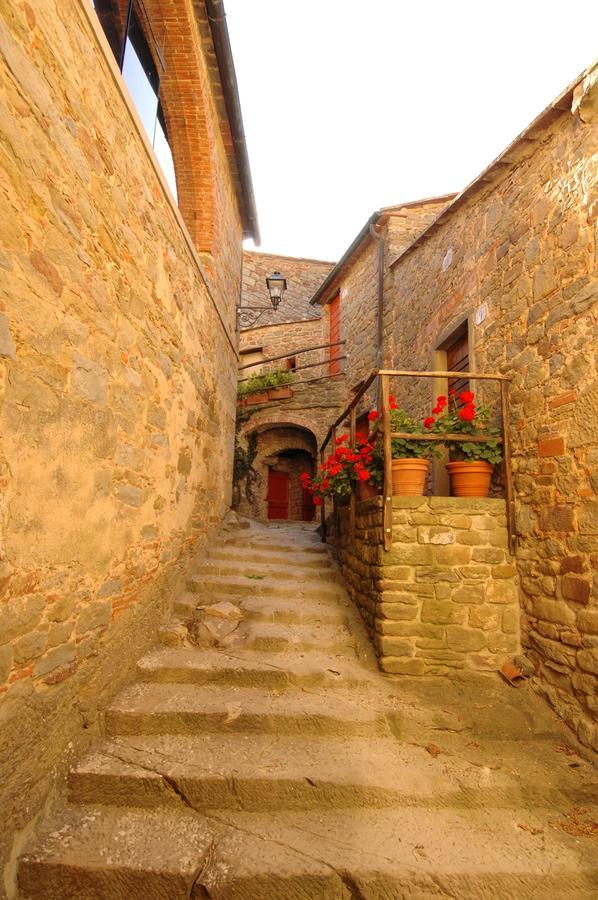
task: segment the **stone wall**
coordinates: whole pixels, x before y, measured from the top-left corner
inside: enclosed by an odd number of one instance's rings
[[[243,255],[242,298],[241,305],[266,306],[270,303],[265,278],[274,271],[279,270],[287,280],[287,289],[278,310],[271,309],[260,315],[259,324],[275,325],[307,319],[320,318],[320,307],[310,306],[309,301],[334,265],[332,262],[245,251]],[[251,316],[241,317],[242,328],[251,327]]]
[[[0,524],[0,765],[2,824],[0,867],[3,871],[15,834],[26,828],[69,763],[69,756],[98,734],[101,710],[128,677],[138,655],[150,644],[190,560],[220,520],[229,500],[235,410],[236,358],[231,337],[240,273],[241,226],[219,129],[210,152],[227,233],[220,235],[222,258],[229,260],[227,285],[210,285],[178,210],[174,206],[113,65],[91,23],[92,7],[75,0],[31,5],[7,0],[0,23]]]
[[[471,366],[485,373],[498,372],[512,376],[510,428],[513,451],[519,545],[517,554],[525,645],[538,667],[538,685],[585,745],[598,749],[598,599],[595,568],[598,557],[597,441],[598,435],[598,296],[596,227],[598,212],[598,121],[596,115],[597,76],[595,71],[562,96],[438,221],[437,225],[401,255],[392,268],[393,279],[386,292],[385,342],[387,363],[394,368],[429,369],[438,340],[467,316],[470,320]],[[430,384],[421,388],[429,403]]]
[[[328,350],[309,351],[305,353],[294,352],[309,347],[319,347],[328,341],[328,336],[324,336],[321,318],[282,324],[261,326],[241,331],[239,346],[242,366],[244,351],[259,349],[263,358],[277,357],[286,354],[296,357],[297,367],[322,362],[328,358]],[[327,365],[321,365],[297,373],[297,379],[312,379],[328,374]],[[284,359],[258,367],[260,371],[273,370],[286,367]],[[241,370],[240,377],[248,377]],[[252,367],[251,373],[258,370]]]
[[[496,670],[519,650],[519,608],[516,570],[508,554],[505,504],[503,500],[435,497],[393,497],[393,542],[390,552],[382,548],[382,498],[356,503],[355,536],[350,533],[349,508],[341,505],[338,512],[338,533],[332,532],[329,541],[347,583],[349,593],[360,610],[377,651],[381,670],[395,674],[421,675],[426,674],[445,675],[457,669]]]

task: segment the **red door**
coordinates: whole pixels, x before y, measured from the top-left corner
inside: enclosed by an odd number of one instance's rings
[[[330,319],[329,342],[332,344],[340,341],[340,292],[334,298],[329,305],[330,313]],[[329,364],[329,376],[340,374],[341,370],[341,366],[340,361],[332,361],[341,354],[341,346],[329,347],[329,357],[331,361]]]
[[[269,468],[268,479],[268,493],[267,498],[268,510],[267,514],[269,519],[289,519],[289,473]]]

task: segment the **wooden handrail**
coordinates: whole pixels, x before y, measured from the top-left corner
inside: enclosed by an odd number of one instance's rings
[[[329,364],[337,361],[341,361],[347,358],[347,355],[340,355],[342,356],[332,357],[320,362],[307,364],[299,366],[292,370],[287,370],[291,373],[311,368],[329,365]],[[250,376],[247,378],[239,379],[237,383],[240,384],[245,383],[250,380],[254,376]],[[269,373],[264,373],[265,375]]]
[[[263,364],[289,358],[303,353],[340,346],[346,344],[346,339],[338,342],[312,346],[300,349],[292,350],[284,354],[278,356],[274,356],[238,367],[238,372],[249,368],[254,368]],[[241,351],[239,355],[243,355]]]
[[[393,370],[380,369],[372,371],[357,391],[350,403],[329,429],[320,449],[320,460],[324,462],[324,451],[331,438],[336,435],[336,430],[350,415],[350,432],[353,445],[355,437],[355,409],[376,378],[381,377],[381,431],[383,442],[383,541],[385,550],[389,550],[392,545],[392,462],[391,443],[392,439],[441,442],[452,441],[479,443],[493,441],[503,446],[503,467],[505,479],[506,506],[510,553],[514,554],[517,547],[514,492],[511,464],[511,452],[508,428],[509,408],[508,386],[511,379],[509,375],[471,372]],[[480,380],[498,382],[500,390],[501,416],[501,436],[478,434],[449,433],[438,435],[421,433],[391,432],[390,425],[389,390],[392,377],[405,378],[465,378],[471,381]],[[321,507],[321,520],[322,540],[326,541],[326,521],[325,500],[323,496]],[[355,514],[353,501],[351,507],[351,523],[353,527]]]

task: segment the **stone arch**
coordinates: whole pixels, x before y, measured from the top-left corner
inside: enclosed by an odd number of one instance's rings
[[[322,429],[317,427],[313,421],[303,416],[295,414],[293,410],[278,409],[280,410],[264,410],[252,415],[240,430],[240,436],[247,437],[250,433],[264,431],[270,428],[289,426],[304,429],[312,435],[318,448],[325,435]]]

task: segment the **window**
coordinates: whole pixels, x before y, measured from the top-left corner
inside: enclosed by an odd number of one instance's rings
[[[124,24],[117,0],[94,0],[94,5],[101,25],[121,70],[123,77],[170,189],[177,199],[175,171],[160,99],[160,78],[165,69],[162,52],[155,38],[142,0],[129,0],[125,7]]]
[[[286,362],[286,367],[288,371],[294,372],[297,367],[297,360],[296,355],[292,357],[288,357],[285,362]]]

